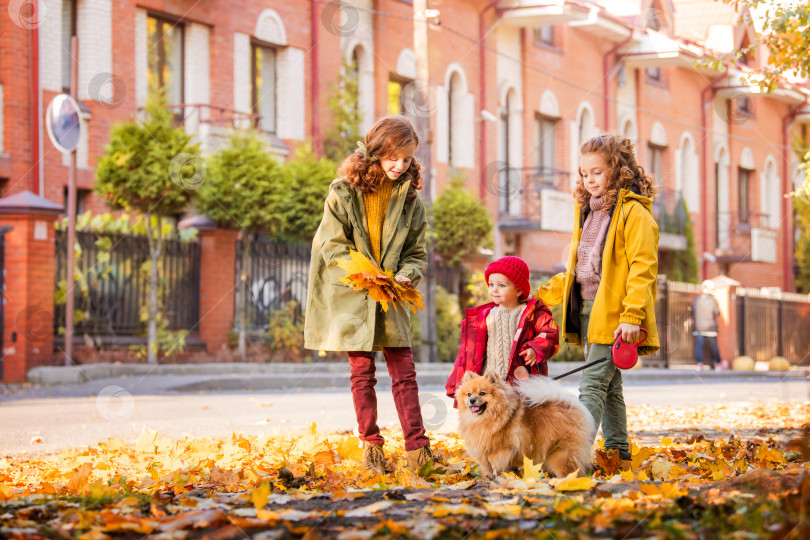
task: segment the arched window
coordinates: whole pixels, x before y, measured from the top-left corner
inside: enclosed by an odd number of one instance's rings
[[[729,177],[729,164],[730,166],[728,151],[722,147],[716,152],[715,163],[715,215],[717,216],[716,237],[716,245],[718,249],[724,250],[729,248],[730,244],[730,229],[731,223],[730,200]]]
[[[628,118],[624,123],[622,130],[622,135],[627,138],[634,142],[634,145],[637,138],[637,131],[633,120]]]
[[[466,89],[460,74],[454,71],[450,78],[448,101],[448,115],[449,119],[448,126],[448,160],[451,165],[455,165],[461,150],[461,142],[463,138],[461,131],[461,117]]]
[[[782,198],[781,180],[778,175],[776,161],[773,156],[769,156],[766,160],[761,183],[761,211],[763,215],[762,222],[762,226],[772,229],[778,229],[779,225],[781,212],[780,205]]]
[[[681,192],[683,198],[690,213],[700,212],[700,184],[698,166],[698,158],[696,153],[694,140],[689,132],[685,132],[681,138],[681,145],[678,154],[679,163],[676,184],[676,189]]]
[[[499,170],[499,209],[501,214],[512,215],[520,215],[520,175],[518,171],[522,164],[522,148],[521,99],[518,93],[514,88],[510,88],[506,93],[501,110],[499,122],[499,160],[503,163]]]
[[[579,134],[579,144],[580,146],[594,135],[595,128],[594,127],[594,122],[592,113],[589,108],[584,108],[580,117],[578,136]]]
[[[474,106],[474,96],[468,92],[468,84],[464,69],[460,64],[453,62],[448,67],[445,73],[443,85],[434,87],[436,104],[435,113],[435,134],[436,162],[441,163],[447,163],[454,168],[474,168],[475,121]]]

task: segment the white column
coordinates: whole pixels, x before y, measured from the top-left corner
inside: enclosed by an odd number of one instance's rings
[[[439,163],[447,163],[449,159],[449,154],[448,150],[450,125],[449,110],[449,88],[442,86],[436,86],[436,125],[434,129],[436,149],[436,161]]]
[[[234,110],[245,113],[251,113],[251,51],[250,36],[242,33],[234,33],[234,40],[233,49],[234,53],[233,66],[234,71],[233,76],[233,106]],[[247,122],[241,127],[247,127]]]
[[[102,80],[110,81],[112,74],[112,0],[83,0],[77,3],[77,33],[79,40],[78,95],[80,100],[91,99],[109,101],[113,98],[112,93],[114,87],[110,84],[99,84]]]
[[[303,50],[291,47],[279,50],[277,69],[277,134],[281,139],[303,140],[305,136],[305,100],[306,96],[305,77],[305,55]]]
[[[196,23],[190,23],[185,26],[184,33],[184,102],[194,104],[207,104],[211,103],[210,90],[210,46],[209,27]],[[209,114],[209,109],[196,107],[185,109],[186,120],[185,125],[187,134],[199,134],[199,127],[200,121],[206,119]]]
[[[135,14],[135,87],[136,103],[137,107],[144,107],[146,103],[148,95],[148,83],[147,79],[148,65],[147,13],[146,10],[138,7]]]

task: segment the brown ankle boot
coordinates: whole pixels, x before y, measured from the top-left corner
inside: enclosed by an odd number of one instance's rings
[[[363,445],[363,460],[362,465],[365,470],[372,470],[379,473],[385,473],[385,459],[382,447],[383,446],[371,444],[364,442]]]
[[[433,462],[434,468],[439,467],[444,467],[444,465],[433,453],[429,445],[410,451],[406,451],[407,467],[417,473],[425,463]]]
[[[615,459],[617,456],[619,460],[619,469],[624,472],[632,470],[632,465],[631,456],[630,452],[624,451],[618,449],[612,448],[614,449],[605,449],[605,453],[608,459]]]

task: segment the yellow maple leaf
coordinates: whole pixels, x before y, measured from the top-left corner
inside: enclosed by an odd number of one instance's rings
[[[155,448],[155,441],[158,435],[156,431],[148,430],[144,428],[141,432],[135,444],[135,450],[139,452],[153,452]]]
[[[658,485],[652,483],[642,484],[640,486],[641,492],[647,495],[660,496],[663,498],[674,498],[682,495],[686,493],[686,490],[680,489],[678,483],[674,482],[675,483],[662,483]]]
[[[377,526],[374,530],[378,533],[386,533],[391,536],[405,536],[409,531],[408,527],[403,524],[393,521],[390,517]]]
[[[462,503],[460,504],[441,504],[435,507],[432,513],[432,517],[439,518],[445,517],[451,515],[466,515],[482,517],[487,515],[486,510],[466,503]]]
[[[531,459],[525,456],[524,455],[523,462],[523,474],[522,478],[525,480],[528,479],[539,479],[541,474],[543,474],[542,469],[542,463],[535,465]]]
[[[79,467],[72,475],[66,487],[69,492],[79,494],[83,494],[86,490],[88,486],[88,479],[93,467],[92,463],[88,462]]]
[[[597,482],[588,477],[577,477],[578,471],[575,471],[564,478],[556,478],[549,481],[549,483],[559,491],[577,491],[591,489]]]
[[[11,485],[3,483],[4,484],[0,484],[0,502],[5,502],[12,498],[12,489]]]
[[[387,312],[389,302],[396,307],[403,305],[410,307],[415,313],[417,309],[424,309],[419,291],[402,285],[395,280],[392,272],[382,269],[374,262],[355,250],[351,250],[348,257],[337,261],[337,266],[345,271],[346,275],[338,280],[349,285],[355,290],[366,291],[371,299],[381,305],[383,311]]]
[[[99,479],[88,487],[90,497],[95,498],[99,498],[111,496],[115,496],[117,494],[117,490],[107,484],[103,480]]]
[[[263,483],[259,488],[252,491],[251,497],[253,504],[257,511],[263,508],[267,503],[269,498],[270,490],[270,483]]]
[[[403,302],[404,303],[411,307],[412,311],[416,313],[418,309],[425,309],[421,297],[421,295],[417,289],[404,287],[396,283],[395,286],[398,291]]]
[[[660,458],[655,460],[652,464],[651,471],[653,478],[660,479],[669,479],[670,471],[674,465],[672,463],[665,459]]]
[[[359,438],[351,436],[353,437],[346,437],[339,440],[337,444],[337,449],[338,453],[342,458],[349,459],[359,462],[362,462],[362,447]]]
[[[638,470],[642,468],[643,462],[653,455],[654,452],[652,448],[648,447],[637,447],[633,444],[632,461],[632,467],[634,470]]]

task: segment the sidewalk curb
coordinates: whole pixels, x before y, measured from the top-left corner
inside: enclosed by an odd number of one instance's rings
[[[182,375],[203,377],[200,381],[171,388],[183,392],[218,389],[225,390],[311,388],[349,388],[349,369],[348,362],[324,362],[320,363],[286,364],[167,364],[163,365],[131,364],[91,364],[80,366],[40,366],[28,371],[28,382],[44,385],[78,385],[100,380],[128,377],[161,377]],[[795,369],[784,372],[758,371],[698,371],[686,366],[670,368],[642,368],[622,372],[624,382],[632,383],[664,383],[710,381],[714,382],[803,380],[810,376],[810,369]],[[448,363],[416,363],[418,385],[423,386],[444,386],[452,366]],[[555,377],[573,369],[583,363],[554,363],[549,364],[549,376]],[[390,379],[383,365],[378,365],[377,373],[378,387],[390,386]],[[579,380],[580,372],[561,379],[562,383],[572,383]]]

